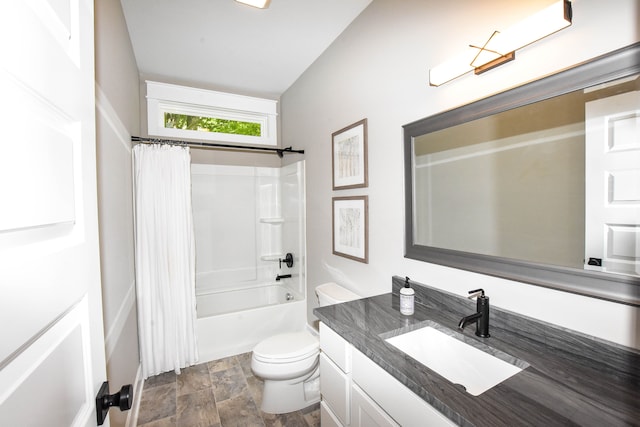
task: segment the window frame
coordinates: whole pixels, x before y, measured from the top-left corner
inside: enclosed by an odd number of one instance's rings
[[[252,97],[189,87],[150,81],[146,81],[147,91],[147,123],[149,136],[155,136],[205,140],[255,145],[277,146],[277,101],[268,99]],[[194,116],[201,116],[246,122],[260,123],[261,128],[261,135],[257,136],[168,128],[164,127],[164,113],[184,114]]]

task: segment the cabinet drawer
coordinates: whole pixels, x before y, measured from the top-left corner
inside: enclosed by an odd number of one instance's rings
[[[351,373],[351,360],[352,356],[350,344],[334,331],[322,322],[320,322],[320,345],[321,349],[340,369],[346,373]]]
[[[350,425],[350,394],[351,382],[350,377],[339,369],[325,354],[320,353],[320,384],[322,399],[329,407],[343,425]]]

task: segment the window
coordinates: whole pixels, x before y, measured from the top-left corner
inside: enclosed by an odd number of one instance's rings
[[[147,81],[148,135],[210,140],[215,141],[277,146],[276,117],[276,101],[174,85]]]
[[[261,124],[252,122],[224,119],[212,117],[192,115],[164,112],[164,127],[173,129],[194,130],[204,132],[208,132],[254,136],[261,136]]]

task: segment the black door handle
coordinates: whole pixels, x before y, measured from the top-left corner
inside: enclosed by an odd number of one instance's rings
[[[133,390],[132,385],[124,385],[119,392],[111,395],[109,393],[109,385],[107,381],[104,381],[96,397],[97,425],[102,425],[106,418],[108,411],[111,406],[118,406],[121,411],[125,411],[131,408],[133,397]]]

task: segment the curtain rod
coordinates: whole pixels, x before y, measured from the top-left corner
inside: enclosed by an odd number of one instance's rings
[[[167,144],[206,148],[228,148],[242,150],[253,150],[275,152],[281,159],[285,153],[295,153],[304,154],[304,150],[293,150],[292,147],[281,148],[277,148],[254,146],[237,145],[194,141],[188,141],[167,139],[149,138],[145,137],[131,136],[131,142]]]

